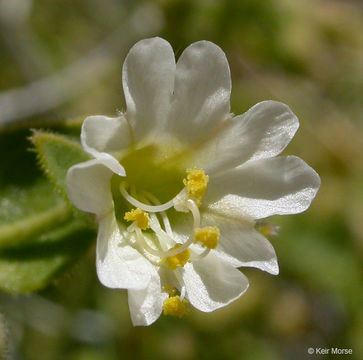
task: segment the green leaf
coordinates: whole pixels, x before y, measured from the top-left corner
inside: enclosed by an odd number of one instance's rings
[[[54,188],[43,176],[37,167],[36,158],[34,152],[29,151],[30,142],[26,139],[30,132],[23,131],[11,134],[2,134],[0,137],[0,153],[5,155],[0,158],[0,248],[11,246],[20,246],[23,242],[27,243],[32,241],[32,237],[43,231],[61,224],[68,220],[72,215],[71,211],[67,206],[64,200],[56,194]]]
[[[19,248],[12,248],[0,250],[0,289],[12,293],[25,293],[35,291],[43,288],[47,285],[58,275],[70,265],[76,261],[89,247],[95,236],[94,232],[86,227],[82,222],[73,219],[58,227],[43,233],[33,238],[33,242]]]
[[[66,186],[66,175],[69,168],[75,164],[89,160],[90,158],[88,154],[84,152],[80,144],[70,139],[63,136],[40,131],[33,132],[32,140],[35,147],[40,165],[49,179],[61,192],[67,199]]]
[[[0,228],[0,248],[17,247],[23,245],[27,242],[35,243],[37,235],[64,223],[64,222],[72,217],[72,214],[67,203],[62,203],[57,206],[50,208],[46,211],[41,212],[30,215],[21,220],[5,223]]]
[[[14,133],[0,134],[0,196],[0,289],[14,293],[18,293],[34,291],[44,287],[86,251],[95,237],[95,230],[90,228],[90,223],[84,221],[84,217],[78,216],[50,182],[44,176],[38,167],[35,151],[30,151],[29,131],[19,131]],[[69,140],[56,135],[35,133],[42,139],[41,147],[47,155],[52,150],[57,153],[63,152],[64,157],[52,158],[47,157],[47,162],[52,164],[52,171],[49,175],[60,188],[63,186],[68,165],[87,159],[78,144]],[[54,138],[61,140],[54,142]]]

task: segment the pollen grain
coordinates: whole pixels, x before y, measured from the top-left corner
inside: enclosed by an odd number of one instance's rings
[[[138,208],[134,209],[130,211],[125,213],[124,218],[127,221],[135,221],[137,225],[140,229],[145,230],[149,228],[149,218],[148,213]]]
[[[172,296],[165,300],[163,306],[163,314],[177,317],[181,318],[188,313],[189,309],[188,308],[188,302],[186,299],[180,300],[180,296]]]
[[[164,260],[167,265],[171,270],[175,270],[180,267],[183,267],[188,261],[190,257],[190,251],[191,250],[187,249],[175,255],[168,257]],[[178,244],[171,249],[176,249],[180,247],[182,245]]]
[[[210,227],[199,228],[195,229],[194,236],[194,241],[202,243],[202,246],[211,249],[215,249],[217,246],[219,241],[220,231],[218,227],[214,226],[208,226]]]
[[[193,168],[187,170],[187,177],[182,181],[186,187],[189,197],[195,200],[198,206],[200,206],[202,197],[203,197],[206,191],[209,180],[209,178],[202,169]]]

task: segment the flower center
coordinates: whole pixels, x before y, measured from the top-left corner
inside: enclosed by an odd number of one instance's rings
[[[211,250],[217,248],[219,237],[219,229],[215,227],[201,227],[201,217],[199,208],[207,188],[209,178],[202,169],[186,169],[186,176],[181,182],[179,179],[179,188],[168,201],[161,203],[157,195],[147,190],[147,186],[138,187],[138,181],[131,177],[131,183],[128,175],[125,181],[119,183],[119,194],[130,210],[123,212],[123,219],[129,223],[127,230],[130,235],[130,243],[150,261],[157,266],[162,266],[172,272],[180,286],[180,296],[176,295],[176,291],[168,291],[169,297],[164,303],[163,310],[164,314],[180,317],[186,314],[188,309],[187,305],[185,285],[180,270],[188,263],[202,258],[208,255]],[[178,237],[171,227],[170,215],[177,219],[184,216],[191,216],[192,220],[191,229],[183,231],[183,238]],[[149,174],[143,177],[143,181],[149,183]]]
[[[120,193],[128,203],[136,207],[125,213],[123,219],[132,223],[127,229],[130,233],[134,234],[134,238],[146,256],[151,255],[158,258],[156,261],[159,265],[165,265],[171,270],[175,270],[185,265],[191,258],[195,259],[201,256],[206,256],[209,251],[205,251],[200,255],[193,253],[189,249],[193,243],[201,243],[204,248],[213,249],[218,245],[219,229],[215,227],[209,227],[201,228],[201,221],[199,207],[208,182],[208,177],[202,169],[189,169],[187,172],[187,177],[183,182],[186,186],[175,197],[163,204],[161,204],[155,196],[150,193],[145,191],[137,192],[135,187],[131,187],[125,182],[120,183]],[[171,227],[169,218],[166,211],[173,208],[180,212],[191,213],[193,220],[193,225],[187,240],[183,243],[177,242],[174,235]],[[150,241],[150,233],[149,229],[157,240],[156,242]],[[163,227],[161,224],[158,216],[161,216]]]

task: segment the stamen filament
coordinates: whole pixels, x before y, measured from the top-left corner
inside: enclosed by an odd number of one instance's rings
[[[141,229],[136,227],[135,230],[137,239],[140,243],[143,248],[148,252],[153,255],[159,257],[161,257],[162,252],[158,250],[153,248],[149,245],[145,239],[144,235],[142,233]]]
[[[211,249],[207,248],[203,250],[203,252],[199,254],[193,253],[191,255],[191,261],[201,260],[202,259],[208,255],[210,253]]]
[[[200,213],[199,209],[194,200],[189,199],[188,201],[187,199],[186,205],[191,212],[192,213],[194,222],[193,227],[195,229],[200,227]]]
[[[165,211],[163,211],[162,210],[161,215],[165,229],[168,235],[171,236],[173,235],[170,222],[168,217]],[[144,192],[145,196],[155,205],[160,206],[160,203],[156,197],[152,194],[148,192]]]
[[[165,240],[165,243],[164,241],[160,241],[160,245],[161,245],[163,251],[167,251],[169,246],[170,247],[171,247],[175,245],[175,241],[169,234],[165,234],[162,229],[158,218],[155,214],[150,214],[150,218],[151,218],[150,222],[151,226],[150,228],[155,232],[155,234],[163,240]]]
[[[181,246],[176,249],[174,249],[170,250],[165,253],[164,257],[169,257],[177,255],[187,249],[193,242],[193,237],[191,236],[188,240],[188,241],[183,244],[181,244]]]
[[[156,266],[160,266],[161,264],[161,262],[154,259],[150,258],[146,251],[141,247],[140,251],[143,251],[145,253],[145,257],[153,264]],[[129,236],[126,239],[127,243],[132,246],[134,247],[135,246],[135,242],[132,242],[132,241]],[[122,262],[125,259],[122,259],[118,251],[115,251],[115,252]],[[118,246],[122,246],[120,243]],[[115,246],[113,245],[111,244],[111,246]],[[135,237],[137,238],[137,236]],[[136,240],[137,243],[137,239]]]
[[[187,249],[193,242],[194,240],[192,236],[190,237],[186,243],[182,244],[181,245],[180,247],[176,248],[166,251],[161,251],[150,246],[145,239],[144,235],[142,233],[141,229],[135,226],[134,230],[136,234],[137,239],[142,247],[148,252],[153,255],[162,258],[166,258],[177,255],[181,253]],[[160,228],[156,227],[152,220],[150,223],[150,227],[157,235],[162,236],[169,236]]]
[[[179,255],[188,250],[195,240],[195,231],[200,228],[201,220],[200,212],[195,199],[189,199],[181,200],[186,213],[190,211],[193,217],[193,232],[185,243],[181,244],[177,243],[173,237],[173,233],[168,216],[165,211],[175,206],[175,199],[179,197],[182,198],[186,191],[184,187],[173,199],[161,205],[155,196],[147,192],[142,192],[144,196],[138,196],[134,187],[130,186],[130,195],[126,189],[126,182],[120,183],[120,192],[128,202],[139,209],[149,213],[148,225],[155,234],[159,241],[159,247],[157,248],[150,246],[140,227],[134,222],[127,228],[128,232],[134,232],[136,240],[143,249],[146,252],[161,259],[166,259],[172,261],[172,259],[168,259]],[[185,293],[185,289],[181,275],[179,273],[176,275],[181,285],[181,300],[183,300]],[[200,259],[208,255],[211,249],[206,249],[200,254],[192,254],[196,259]],[[165,230],[161,227],[159,219],[155,213],[161,213],[161,218],[163,222]],[[136,197],[140,198],[141,201],[137,200]],[[150,205],[150,203],[155,204],[157,205]]]
[[[160,252],[160,256],[163,257],[169,257],[177,255],[185,250],[192,244],[194,240],[193,236],[190,236],[190,237],[186,243],[180,244],[181,246],[175,249],[167,250],[169,251]],[[169,235],[159,227],[155,226],[156,225],[154,221],[150,221],[150,227],[155,233],[161,237],[166,238],[166,237],[170,239]],[[175,244],[176,242],[175,240],[171,238],[171,239]]]
[[[163,204],[155,206],[145,204],[139,201],[133,197],[126,191],[125,187],[125,183],[124,182],[120,184],[120,191],[127,201],[136,207],[141,209],[147,212],[161,212],[169,209],[173,207],[174,206],[173,199]]]
[[[185,284],[179,270],[175,270],[177,271],[174,271],[175,276],[180,285],[180,300],[182,301],[185,297],[186,293],[186,289]]]
[[[131,232],[135,231],[135,228],[137,228],[137,224],[134,220],[134,222],[132,222],[132,224],[128,226],[126,230],[129,232]]]
[[[160,236],[165,240],[165,244],[164,241],[159,241],[159,245],[163,251],[167,251],[168,249],[168,244],[171,248],[175,243],[175,242],[169,234],[169,237],[165,236]],[[153,226],[157,228],[158,229],[162,230],[160,224],[159,220],[156,214],[154,213],[150,213],[152,214],[149,214],[152,219],[153,223]],[[148,199],[147,196],[148,193],[144,192],[144,196],[140,195],[140,200],[145,203],[147,202],[148,206],[150,204]],[[156,205],[160,205],[160,203],[156,197],[155,198],[152,194],[148,194],[155,199]],[[170,227],[170,225],[169,221],[165,212],[164,211],[160,213],[162,214],[166,217],[169,224]],[[136,197],[136,190],[132,192],[133,197]],[[159,234],[153,230],[157,235],[162,235],[164,234]],[[158,240],[160,240],[158,236]]]

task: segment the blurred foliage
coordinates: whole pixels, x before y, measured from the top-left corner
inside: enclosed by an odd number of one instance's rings
[[[7,282],[7,273],[18,266],[17,260],[21,258],[24,273],[38,289],[52,279],[64,264],[73,261],[67,254],[68,243],[84,251],[95,236],[82,230],[82,219],[65,207],[63,200],[36,168],[35,154],[26,150],[30,147],[28,126],[53,128],[75,139],[79,130],[79,120],[61,126],[62,119],[89,114],[113,114],[124,107],[121,86],[121,65],[128,48],[139,38],[159,35],[170,41],[178,57],[189,43],[202,39],[214,41],[225,51],[230,63],[233,83],[232,110],[238,115],[257,102],[271,98],[288,104],[300,118],[301,128],[285,153],[298,155],[318,171],[322,179],[322,186],[310,209],[305,214],[268,219],[281,227],[279,234],[271,238],[278,255],[281,271],[277,278],[250,268],[243,270],[252,284],[247,294],[230,306],[211,314],[194,311],[182,320],[164,317],[148,328],[133,328],[129,318],[126,292],[102,288],[95,274],[93,249],[80,259],[71,270],[36,295],[15,297],[0,292],[0,343],[4,359],[64,359],[79,360],[114,359],[298,359],[314,358],[306,353],[309,347],[337,347],[353,349],[353,359],[363,359],[362,262],[363,239],[362,232],[362,97],[363,89],[362,2],[352,0],[276,0],[269,2],[254,0],[158,0],[154,1],[100,0],[57,2],[38,0],[0,0],[0,99],[9,90],[52,75],[69,67],[80,58],[87,65],[92,58],[91,51],[101,44],[100,58],[109,60],[106,67],[91,67],[83,78],[65,77],[60,91],[46,108],[5,121],[0,106],[0,146],[3,156],[0,168],[0,227],[11,218],[15,224],[56,208],[64,215],[53,218],[49,232],[41,236],[34,230],[32,240],[43,249],[42,258],[31,258],[37,252],[26,247],[27,236],[17,238],[25,247],[0,250],[0,288],[17,287]],[[53,268],[46,278],[40,278],[36,266],[30,272],[27,263],[39,265],[51,259]],[[29,92],[19,100],[41,105],[47,94]],[[12,252],[12,264],[2,260],[3,251]],[[35,201],[39,192],[46,195],[47,203]],[[10,109],[30,108],[19,102]],[[116,31],[115,36],[108,40],[108,36]]]
[[[45,179],[39,171],[34,151],[30,151],[29,131],[20,131],[13,133],[0,134],[0,152],[5,155],[0,158],[0,190],[0,289],[13,293],[21,293],[33,291],[43,288],[63,269],[81,255],[89,246],[94,236],[83,216],[75,216],[70,205],[57,194],[52,184]],[[42,139],[51,135],[38,133],[33,136],[38,147],[46,148],[46,142]],[[58,162],[57,167],[64,167],[63,179],[69,164]],[[81,155],[77,160],[87,158],[79,148]],[[45,149],[43,158],[47,157]],[[64,152],[64,145],[60,150]],[[53,158],[57,156],[52,154]]]

